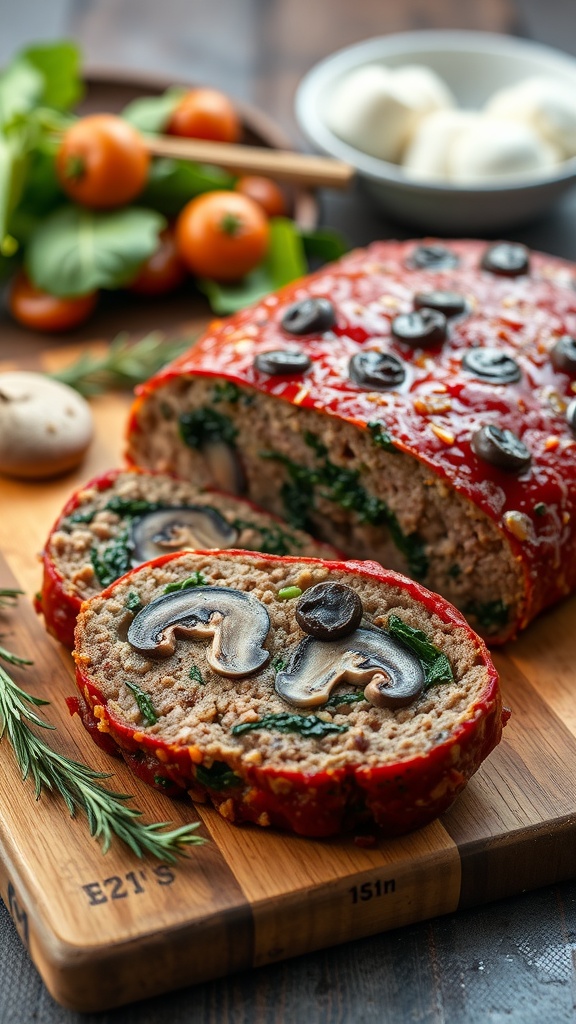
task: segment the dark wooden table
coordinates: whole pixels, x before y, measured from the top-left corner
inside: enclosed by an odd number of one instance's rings
[[[0,1024],[113,1024],[185,1024],[265,1024],[306,1021],[310,1024],[372,1024],[378,1022],[448,1024],[562,1024],[576,1019],[576,882],[570,882],[511,900],[410,927],[107,1013],[81,1016],[57,1006],[46,991],[19,940],[6,909],[0,904]],[[255,104],[276,118],[298,146],[303,144],[294,121],[291,102],[297,81],[315,62],[336,49],[372,35],[412,28],[439,27],[483,29],[528,35],[576,53],[576,29],[571,0],[333,0],[50,0],[1,0],[4,15],[0,43],[0,62],[25,41],[69,35],[79,39],[89,62],[98,66],[156,72],[208,82]],[[323,220],[344,230],[353,244],[404,233],[364,204],[359,196],[324,195]],[[571,195],[544,220],[514,234],[518,240],[576,260],[576,196]],[[0,356],[7,353],[0,336]]]

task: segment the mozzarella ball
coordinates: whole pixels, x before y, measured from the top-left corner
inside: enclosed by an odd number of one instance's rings
[[[481,116],[474,112],[450,109],[435,111],[424,118],[418,126],[404,154],[403,163],[404,169],[413,176],[434,179],[448,179],[448,158],[451,147],[456,137],[466,128],[472,128]]]
[[[499,117],[510,118],[527,124],[545,140],[559,150],[561,160],[576,155],[576,96],[573,90],[558,80],[542,76],[535,76],[523,80],[516,85],[496,92],[486,106],[486,112]]]
[[[558,152],[546,143],[527,125],[511,120],[499,119],[485,115],[479,118],[472,126],[466,127],[456,135],[448,153],[447,164],[448,176],[451,181],[459,183],[505,178],[515,178],[543,171],[555,165],[558,159]]]

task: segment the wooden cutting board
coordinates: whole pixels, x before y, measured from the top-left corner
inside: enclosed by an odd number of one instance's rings
[[[61,801],[45,795],[36,804],[30,782],[23,785],[6,739],[0,745],[0,892],[35,963],[52,995],[64,1005],[83,1011],[100,1010],[227,973],[242,970],[576,876],[576,630],[576,600],[567,601],[533,625],[523,637],[496,656],[506,701],[514,712],[502,742],[443,819],[405,838],[380,842],[372,849],[359,848],[352,838],[312,841],[250,826],[234,827],[208,808],[169,800],[135,779],[124,766],[95,747],[76,718],[70,718],[63,698],[75,691],[70,655],[45,634],[28,601],[41,583],[37,554],[67,495],[92,475],[119,464],[128,399],[109,396],[94,401],[98,437],[83,467],[77,473],[49,483],[0,482],[0,586],[20,585],[26,592],[17,609],[0,615],[0,628],[10,648],[34,660],[34,667],[14,673],[22,686],[52,702],[46,716],[58,729],[48,737],[55,747],[97,769],[113,772],[112,787],[132,793],[147,820],[201,821],[201,832],[209,841],[175,867],[139,860],[117,842],[104,857],[82,818],[70,819]],[[46,354],[43,365],[52,366],[63,357],[59,352]]]

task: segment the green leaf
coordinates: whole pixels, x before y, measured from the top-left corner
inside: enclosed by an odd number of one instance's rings
[[[146,725],[149,726],[156,724],[159,719],[150,698],[137,684],[126,680],[125,684],[132,692],[135,698],[137,705]]]
[[[114,289],[124,286],[133,278],[142,262],[158,248],[158,235],[165,225],[165,219],[157,212],[138,207],[128,207],[110,212],[97,212],[70,205],[59,209],[45,219],[31,237],[26,254],[26,264],[29,275],[36,286],[54,295],[69,297],[85,294],[101,288]]]
[[[216,791],[238,786],[243,780],[224,762],[214,761],[210,768],[201,764],[196,767],[196,779],[203,785]]]
[[[425,677],[425,688],[435,685],[454,681],[452,669],[446,655],[433,645],[424,632],[408,625],[399,616],[392,614],[388,618],[387,631],[416,654],[423,666]]]
[[[84,90],[80,75],[81,55],[78,47],[72,41],[61,41],[56,43],[43,44],[30,47],[21,53],[21,59],[42,76],[43,84],[41,96],[42,103],[58,110],[69,110],[81,99]]]
[[[273,284],[273,289],[277,289],[297,279],[306,273],[307,267],[302,239],[298,228],[295,223],[287,218],[277,218],[270,219],[270,241],[266,261],[266,266]]]
[[[201,571],[195,571],[191,576],[182,581],[169,584],[164,587],[164,593],[169,594],[175,592],[207,585],[207,580]]]
[[[263,263],[238,283],[229,285],[206,279],[197,280],[198,287],[208,298],[212,310],[219,315],[228,315],[258,301],[266,295],[305,274],[307,269],[299,230],[293,222],[285,218],[273,218],[270,222],[270,241],[266,258]]]
[[[10,124],[17,115],[25,114],[32,110],[41,100],[44,87],[44,79],[42,74],[27,61],[17,56],[0,76],[0,124],[4,126]]]
[[[27,144],[23,132],[18,131],[0,135],[0,247],[2,247],[9,231],[11,216],[20,199],[25,180],[27,164]]]
[[[186,89],[179,87],[174,87],[159,96],[138,98],[129,103],[122,112],[121,116],[141,132],[154,133],[161,133],[165,131],[171,116],[181,99],[185,95]]]
[[[345,725],[338,725],[332,722],[323,720],[314,715],[303,715],[288,713],[272,713],[263,716],[260,720],[241,723],[231,728],[232,735],[241,735],[247,732],[262,729],[286,733],[293,732],[298,733],[304,737],[318,738],[347,731],[349,727]]]
[[[324,229],[311,230],[301,229],[301,236],[305,254],[308,260],[315,260],[323,263],[337,260],[348,251],[350,247],[343,237],[336,230]]]
[[[157,158],[152,162],[146,187],[141,196],[141,201],[146,205],[158,210],[168,217],[175,217],[191,199],[203,193],[216,190],[232,190],[235,180],[229,173],[219,168],[166,158]]]

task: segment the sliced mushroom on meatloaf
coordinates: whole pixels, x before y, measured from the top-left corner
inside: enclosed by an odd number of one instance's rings
[[[510,243],[424,241],[374,243],[266,298],[229,319],[215,322],[193,349],[141,388],[131,419],[128,454],[133,463],[212,483],[222,470],[216,456],[227,448],[243,493],[262,506],[332,543],[351,557],[374,558],[421,581],[453,602],[492,644],[509,639],[543,609],[576,587],[576,272],[573,265]]]
[[[37,610],[43,614],[48,631],[67,646],[73,647],[75,623],[82,601],[94,595],[131,568],[164,553],[188,549],[237,548],[281,554],[334,558],[334,550],[245,501],[216,492],[202,492],[190,483],[157,473],[113,470],[89,482],[70,498],[51,531],[43,553],[43,587],[37,601]]]
[[[91,735],[107,749],[116,748],[140,777],[171,794],[187,792],[194,801],[210,800],[227,820],[278,826],[308,836],[328,836],[356,827],[376,825],[392,836],[419,827],[445,811],[501,737],[503,715],[497,675],[484,644],[453,607],[418,584],[371,562],[329,562],[233,551],[174,554],[140,566],[83,605],[77,622],[75,657],[82,718]]]

